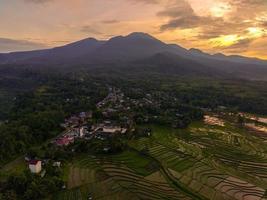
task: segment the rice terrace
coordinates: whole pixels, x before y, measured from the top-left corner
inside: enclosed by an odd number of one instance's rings
[[[110,156],[100,155],[97,156],[85,154],[67,164],[67,190],[54,195],[52,199],[65,199],[69,200],[82,199],[88,199],[88,195],[92,195],[96,199],[179,199],[248,200],[263,200],[267,198],[266,188],[267,184],[267,147],[265,142],[257,136],[253,135],[247,130],[236,125],[228,121],[224,121],[225,126],[207,124],[198,122],[193,124],[185,130],[176,130],[171,128],[159,126],[149,126],[153,131],[152,137],[134,139],[129,141],[129,149],[121,153]]]

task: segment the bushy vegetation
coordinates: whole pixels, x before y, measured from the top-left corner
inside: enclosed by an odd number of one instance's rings
[[[88,79],[88,82],[68,79],[60,79],[56,80],[54,78],[45,84],[40,86],[34,91],[18,96],[12,108],[9,113],[9,121],[0,125],[0,162],[6,162],[15,155],[23,153],[28,148],[43,142],[58,135],[62,131],[60,124],[64,122],[64,118],[73,113],[77,113],[86,110],[94,109],[96,102],[103,98],[106,94],[106,88],[104,87],[94,85]]]
[[[125,148],[126,150],[126,140],[122,136],[118,135],[107,139],[103,140],[95,138],[91,139],[90,142],[82,140],[80,141],[76,141],[76,143],[72,146],[76,151],[78,153],[85,153],[85,152],[94,154],[113,153],[117,153],[122,152]]]
[[[54,168],[51,164],[46,167],[46,173],[45,177],[41,177],[40,175],[36,175],[32,174],[28,171],[26,171],[22,174],[9,176],[8,180],[6,181],[2,187],[2,191],[0,195],[0,199],[7,200],[21,199],[23,200],[40,199],[46,197],[50,194],[58,191],[61,190],[64,185],[64,183],[62,180],[61,175],[62,177],[62,172],[59,168],[55,167]]]

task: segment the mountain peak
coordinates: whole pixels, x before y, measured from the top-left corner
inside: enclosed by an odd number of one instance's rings
[[[77,43],[75,44],[80,43],[91,43],[100,42],[96,39],[91,37],[87,38],[86,38],[76,42],[72,43],[73,44],[74,44]]]
[[[94,45],[102,43],[102,41],[100,41],[94,38],[87,38],[71,43],[67,44],[63,46],[54,48],[55,49],[61,48],[60,49],[63,47],[70,47],[68,48],[75,47],[81,47]]]
[[[86,38],[82,41],[99,41],[97,39],[90,37],[88,38]]]
[[[217,53],[212,56],[214,56],[223,58],[226,57],[224,54],[220,53]]]
[[[193,53],[203,54],[203,51],[199,50],[201,49],[192,48],[188,50]]]
[[[134,32],[126,36],[126,38],[136,38],[151,39],[155,40],[157,39],[152,36],[146,33],[142,32]]]

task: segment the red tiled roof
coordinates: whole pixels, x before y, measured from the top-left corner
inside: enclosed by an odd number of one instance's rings
[[[41,160],[37,160],[33,159],[35,160],[30,160],[29,163],[31,165],[37,165],[37,163]]]
[[[58,145],[65,145],[69,144],[69,142],[67,138],[61,138],[57,140],[56,143]]]
[[[69,143],[70,143],[74,141],[74,138],[72,137],[63,137],[58,139],[57,138],[56,143],[58,146],[69,145]]]

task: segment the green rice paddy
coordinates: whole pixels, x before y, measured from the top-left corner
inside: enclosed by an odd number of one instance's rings
[[[264,200],[266,195],[267,183],[267,146],[261,138],[251,134],[244,129],[235,126],[228,123],[223,127],[204,124],[199,122],[192,124],[187,130],[175,130],[167,127],[153,126],[149,126],[153,131],[151,138],[141,138],[129,141],[129,150],[116,155],[106,156],[81,155],[69,164],[70,168],[67,172],[67,189],[55,195],[52,199],[68,199],[66,200],[87,199],[92,196],[95,199],[160,199],[181,199],[242,200]]]

